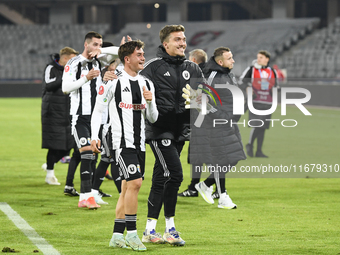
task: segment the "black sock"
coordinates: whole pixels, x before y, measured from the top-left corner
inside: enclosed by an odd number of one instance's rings
[[[115,183],[117,189],[120,194],[121,192],[121,178],[119,174],[119,166],[114,162],[112,162],[111,165],[111,175]]]
[[[92,183],[91,180],[91,164],[93,160],[93,156],[92,151],[85,151],[80,153],[81,155],[81,164],[80,168],[81,182],[81,193],[87,193],[91,192]]]
[[[125,214],[125,218],[126,226],[127,231],[131,231],[136,230],[136,222],[137,218],[136,214]]]
[[[94,154],[96,155],[93,155],[93,159],[91,163],[91,183],[95,182],[94,181],[96,169],[97,160],[98,158],[98,154]]]
[[[67,176],[66,183],[67,186],[72,186],[73,188],[74,184],[73,183],[75,172],[81,160],[80,153],[78,149],[74,149],[71,159],[69,163]]]
[[[114,227],[113,229],[113,233],[119,233],[123,234],[125,229],[126,224],[125,219],[115,219]]]
[[[205,183],[207,187],[209,187],[215,183],[215,180],[214,173],[209,174],[211,175],[203,182]]]
[[[92,188],[96,190],[100,190],[99,189],[105,177],[106,171],[109,165],[109,163],[102,160],[101,159],[100,163],[99,163],[94,176],[93,186]]]

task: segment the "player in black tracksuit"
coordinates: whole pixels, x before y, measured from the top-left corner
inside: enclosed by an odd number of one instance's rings
[[[155,232],[156,225],[159,214],[164,202],[164,213],[166,221],[166,229],[163,237],[164,241],[168,242],[174,245],[184,245],[185,243],[179,236],[175,228],[174,221],[175,211],[177,200],[177,194],[183,178],[182,168],[180,159],[180,155],[185,140],[188,140],[188,128],[190,120],[190,112],[185,109],[185,101],[182,97],[182,90],[186,84],[190,84],[194,88],[200,83],[204,82],[204,78],[201,70],[198,65],[185,59],[184,53],[186,46],[184,31],[184,27],[180,25],[170,25],[163,28],[160,32],[160,37],[162,44],[158,47],[157,58],[151,60],[146,64],[145,69],[140,73],[153,81],[155,88],[155,94],[156,102],[159,114],[158,119],[154,124],[146,123],[146,140],[150,145],[156,159],[153,172],[152,185],[148,200],[148,221],[144,235],[150,237],[147,242],[161,242],[162,237]]]

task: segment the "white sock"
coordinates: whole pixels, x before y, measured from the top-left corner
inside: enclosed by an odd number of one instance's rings
[[[85,195],[84,199],[86,199],[86,200],[91,197],[93,197],[92,193],[90,192],[86,192],[88,193],[84,193],[84,197]]]
[[[123,234],[121,233],[114,232],[113,235],[119,235],[123,236]]]
[[[131,231],[127,231],[127,234],[133,233],[137,233],[137,230],[129,230]]]
[[[146,233],[147,235],[150,234],[151,231],[156,229],[157,220],[156,219],[148,218],[147,220],[146,229]]]
[[[91,193],[94,195],[99,194],[99,191],[94,189],[91,189]]]
[[[74,187],[72,186],[65,185],[65,189],[72,189]]]
[[[79,200],[80,201],[84,200],[85,198],[85,194],[84,193],[80,193]]]
[[[49,177],[53,177],[54,175],[54,169],[47,169],[46,177],[48,178]]]
[[[227,195],[226,192],[220,194],[220,199],[226,198]]]
[[[165,217],[166,225],[166,232],[169,232],[169,229],[174,228],[175,228],[174,219],[174,217]]]

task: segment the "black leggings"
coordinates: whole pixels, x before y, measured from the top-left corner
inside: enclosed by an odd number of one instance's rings
[[[253,128],[253,130],[251,130],[249,142],[251,145],[252,147],[256,138],[257,140],[257,151],[262,151],[262,147],[264,139],[264,134],[266,129],[264,128]]]
[[[156,159],[153,171],[152,184],[148,200],[148,218],[158,219],[161,208],[164,202],[164,213],[165,217],[171,217],[175,216],[175,211],[177,200],[177,194],[183,178],[182,168],[180,158],[180,154],[183,148],[184,142],[177,142],[167,139],[150,141],[150,146]]]
[[[59,150],[49,149],[47,155],[47,169],[50,170],[54,169],[54,164],[58,162],[64,156],[69,154],[69,150]]]

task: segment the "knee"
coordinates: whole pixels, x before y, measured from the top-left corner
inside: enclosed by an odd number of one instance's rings
[[[171,173],[170,176],[170,180],[168,181],[175,183],[181,184],[183,180],[183,173],[181,172],[177,172],[179,173]]]
[[[135,191],[139,191],[140,187],[141,189],[142,182],[142,178],[139,178],[128,182],[128,189],[135,190]]]

